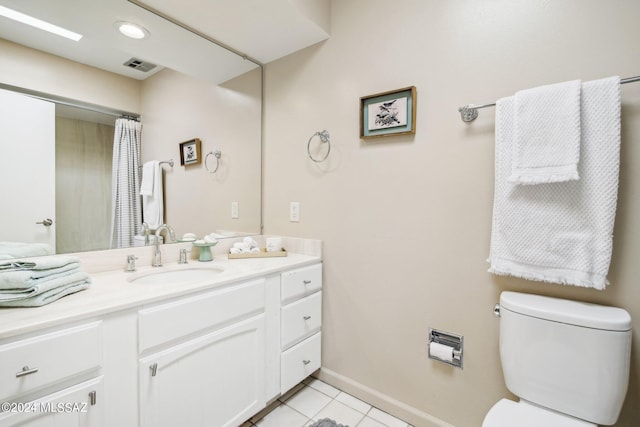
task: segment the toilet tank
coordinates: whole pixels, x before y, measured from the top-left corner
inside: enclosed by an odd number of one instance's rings
[[[617,421],[626,393],[628,384],[631,344],[631,317],[624,309],[514,292],[502,292],[500,300],[500,355],[506,385],[510,391],[522,399],[553,410],[597,424],[610,425]]]

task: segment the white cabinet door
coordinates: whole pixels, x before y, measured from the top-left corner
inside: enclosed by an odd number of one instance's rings
[[[100,427],[104,425],[103,403],[103,378],[99,377],[48,395],[35,401],[23,403],[3,403],[3,409],[7,411],[0,413],[0,427]]]
[[[139,364],[140,394],[140,427],[210,426],[223,427],[236,427],[256,413],[265,406],[265,316],[261,314],[228,327],[197,338],[142,359]]]

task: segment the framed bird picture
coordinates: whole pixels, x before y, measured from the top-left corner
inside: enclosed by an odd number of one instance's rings
[[[360,137],[364,139],[378,137],[383,137],[408,134],[415,134],[416,122],[416,102],[417,92],[415,86],[411,86],[405,88],[376,94],[360,98]]]

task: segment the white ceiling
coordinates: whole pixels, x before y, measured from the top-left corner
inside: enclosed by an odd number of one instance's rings
[[[84,38],[76,42],[0,17],[0,37],[24,45],[116,73],[139,79],[143,79],[166,67],[218,84],[255,68],[256,64],[217,46],[204,38],[171,23],[149,10],[154,11],[220,42],[263,64],[329,38],[330,0],[141,0],[148,10],[127,0],[0,0],[0,4],[81,34]],[[117,32],[113,25],[117,21],[128,21],[143,25],[151,35],[143,40],[128,39]],[[146,73],[126,67],[121,64],[133,57],[157,64],[158,68]]]

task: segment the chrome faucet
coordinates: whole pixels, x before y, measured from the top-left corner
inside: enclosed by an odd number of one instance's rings
[[[145,239],[145,246],[148,246],[150,242],[149,241],[149,236],[151,233],[150,229],[147,223],[146,222],[142,222],[142,232]]]
[[[162,261],[161,252],[159,246],[159,236],[162,230],[167,230],[170,237],[172,241],[175,241],[175,233],[172,227],[166,224],[162,224],[155,230],[154,239],[155,237],[154,244],[155,248],[154,250],[154,254],[152,266],[155,267],[162,267]]]
[[[187,253],[191,252],[186,249],[181,249],[179,253],[179,257],[178,264],[187,264],[188,262],[188,260]]]
[[[127,258],[127,263],[124,271],[127,272],[135,272],[136,270],[135,260],[139,258],[134,255],[128,255]]]

